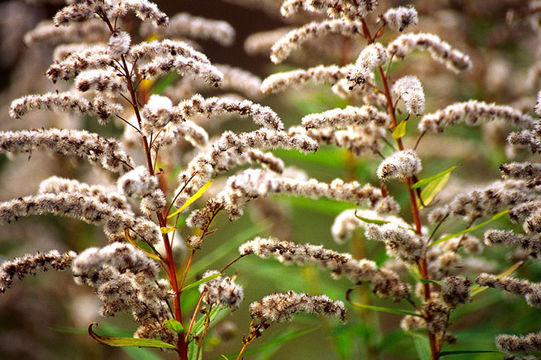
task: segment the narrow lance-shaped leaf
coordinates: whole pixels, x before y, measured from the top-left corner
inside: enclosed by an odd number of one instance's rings
[[[142,251],[149,257],[155,260],[160,261],[164,261],[162,257],[147,250],[142,247],[133,239],[131,237],[129,234],[129,230],[125,228],[125,236],[129,243],[133,245],[133,246]]]
[[[504,276],[509,276],[514,272],[524,263],[523,261],[519,261],[503,272],[497,275],[496,278],[498,279]],[[471,297],[473,297],[481,293],[489,288],[490,287],[484,286],[474,285],[472,288],[471,293]]]
[[[183,326],[178,320],[171,318],[172,319],[168,319],[164,324],[165,327],[170,329],[174,331],[179,334],[180,334],[184,331],[184,327]]]
[[[420,314],[407,310],[391,308],[382,307],[369,305],[358,303],[351,301],[350,296],[350,295],[353,289],[349,289],[346,293],[346,298],[347,302],[356,307],[370,310],[390,313],[402,315],[408,315],[422,317]]]
[[[453,351],[444,351],[440,352],[439,356],[440,358],[442,357],[456,355],[470,354],[487,353],[501,353],[500,351],[492,350],[457,350]]]
[[[415,347],[420,359],[423,360],[430,360],[431,358],[430,344],[428,338],[425,336],[420,334],[414,333],[410,333],[410,334],[413,338]]]
[[[390,221],[381,220],[377,219],[370,219],[363,217],[359,216],[355,211],[355,217],[362,221],[366,223],[370,223],[378,225],[382,225],[388,223],[390,223]]]
[[[122,337],[110,337],[99,335],[93,331],[93,327],[98,325],[94,322],[89,325],[88,330],[89,335],[95,340],[100,343],[110,346],[117,347],[149,347],[154,348],[175,349],[176,351],[176,346],[159,340],[151,339],[136,338]]]
[[[460,165],[454,165],[448,169],[441,172],[435,175],[422,179],[418,181],[414,184],[412,186],[413,189],[422,187],[428,184],[433,181],[438,179],[444,176],[452,171]]]
[[[406,129],[407,121],[406,119],[402,121],[397,125],[392,133],[392,137],[395,139],[399,139],[403,137],[406,133]]]
[[[209,188],[213,181],[211,178],[205,185],[204,185],[191,197],[186,201],[184,205],[183,205],[177,210],[171,214],[167,217],[169,219],[173,217],[181,212],[203,195],[205,191]]]
[[[222,275],[221,273],[217,273],[199,280],[188,285],[182,288],[182,291],[185,291],[191,289],[211,280],[216,278]]]
[[[509,209],[500,212],[496,214],[488,220],[480,224],[450,235],[448,235],[444,237],[429,245],[430,246],[428,247],[433,246],[448,240],[462,235],[476,230],[487,225],[488,224],[500,218],[509,212]]]

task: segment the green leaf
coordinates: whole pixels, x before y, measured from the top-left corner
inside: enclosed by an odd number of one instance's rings
[[[406,128],[407,122],[406,120],[402,120],[395,128],[393,132],[392,133],[392,137],[395,139],[399,139],[403,137],[406,133]]]
[[[88,330],[89,335],[95,340],[100,343],[110,346],[117,347],[147,347],[156,348],[173,349],[177,348],[173,345],[159,340],[151,339],[136,338],[124,337],[111,337],[103,336],[99,335],[93,331],[93,326],[97,326],[97,323],[94,322],[89,325]]]
[[[172,319],[168,319],[164,324],[165,327],[170,329],[174,331],[179,334],[181,334],[184,330],[183,326],[180,322],[175,319],[171,318]]]
[[[421,197],[425,206],[431,203],[431,202],[440,191],[444,188],[450,177],[451,173],[447,173],[442,176],[436,179],[429,182],[421,192]],[[417,201],[419,209],[422,209],[423,207],[418,199]]]
[[[370,223],[374,224],[381,225],[388,223],[390,223],[390,221],[381,220],[377,219],[370,219],[359,216],[355,213],[355,217],[362,221],[366,223]]]
[[[419,334],[415,333],[411,333],[409,334],[413,337],[414,343],[415,348],[421,360],[431,360],[430,344],[428,339],[426,336]]]
[[[254,237],[259,234],[262,230],[256,226],[252,226],[238,233],[233,237],[216,248],[210,253],[205,255],[201,260],[193,264],[190,269],[190,273],[197,274],[208,268],[219,260],[225,257],[238,247],[241,244]]]
[[[215,306],[211,310],[209,315],[210,319],[209,329],[216,323],[222,319],[230,312],[230,308],[223,306]],[[191,334],[197,336],[201,335],[204,329],[206,315],[200,318],[194,325]]]
[[[317,200],[301,197],[294,197],[283,195],[279,195],[272,197],[278,200],[289,204],[294,207],[305,209],[316,212],[330,215],[335,216],[341,212],[345,210],[349,209],[355,206],[354,204],[322,198]]]
[[[153,84],[151,93],[154,94],[162,94],[166,88],[167,88],[175,82],[179,77],[177,73],[175,72],[171,72],[166,75],[160,79],[157,83]]]
[[[129,234],[129,230],[127,229],[125,229],[125,236],[128,241],[131,244],[135,247],[143,252],[149,257],[155,260],[159,261],[163,261],[163,260],[160,256],[149,251],[142,247],[133,239],[131,237]]]
[[[417,316],[421,317],[421,315],[417,313],[407,310],[391,308],[382,307],[352,302],[350,302],[350,304],[356,307],[375,311],[391,313],[395,314],[406,315]]]
[[[411,188],[413,189],[422,187],[428,184],[433,181],[438,179],[444,176],[452,171],[460,165],[455,165],[450,168],[444,171],[432,176],[420,180],[413,184]]]
[[[468,354],[487,353],[501,353],[500,351],[492,350],[456,350],[454,351],[444,351],[440,352],[439,357],[450,356],[455,355]]]
[[[500,218],[509,212],[509,209],[500,212],[496,214],[488,220],[480,224],[461,231],[454,234],[448,235],[430,244],[429,247],[433,246],[448,240],[462,235],[476,230],[487,225],[488,224]]]
[[[248,354],[259,354],[254,358],[257,360],[267,360],[272,358],[272,357],[285,343],[294,339],[312,332],[318,329],[319,325],[311,328],[296,330],[292,329],[288,329],[276,336],[270,341],[267,343],[257,347],[255,347],[246,352]]]
[[[201,279],[197,281],[183,287],[181,291],[185,291],[191,289],[211,280],[216,278],[222,275],[221,273],[217,273]]]

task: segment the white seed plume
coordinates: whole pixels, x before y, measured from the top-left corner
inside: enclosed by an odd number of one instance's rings
[[[514,162],[512,163],[504,164],[500,165],[500,171],[505,179],[506,178],[531,179],[533,179],[541,177],[541,164],[539,163],[524,162],[520,163]]]
[[[532,254],[538,255],[537,254],[541,253],[541,234],[537,234],[532,236],[528,236],[521,234],[514,233],[513,231],[507,230],[490,230],[484,233],[484,241],[486,245],[501,244],[512,246],[517,246],[522,249]]]
[[[136,45],[132,46],[129,52],[129,59],[132,61],[143,59],[148,60],[157,57],[178,56],[186,58],[192,58],[200,63],[211,64],[206,55],[196,50],[189,44],[184,41],[166,39],[160,41],[156,40],[149,42],[143,42]]]
[[[250,98],[256,98],[260,97],[261,79],[255,75],[249,72],[239,68],[221,64],[215,64],[215,66],[224,76],[219,88],[223,91],[234,91]],[[185,76],[172,87],[167,89],[164,93],[173,98],[180,100],[188,97],[197,92],[208,91],[212,89],[210,85],[198,78],[193,76]]]
[[[39,22],[35,28],[25,34],[23,41],[28,46],[38,43],[45,43],[53,45],[64,43],[68,43],[84,42],[91,43],[100,41],[104,41],[109,37],[110,33],[106,26],[101,20],[96,19],[83,22],[70,24],[62,27],[56,26],[53,22],[48,20]]]
[[[69,179],[52,176],[42,181],[39,186],[39,194],[45,194],[50,193],[54,194],[67,193],[79,193],[86,196],[94,197],[99,201],[112,206],[115,208],[123,210],[130,211],[130,207],[125,196],[106,187],[99,185],[91,185],[84,183],[82,183],[74,179]]]
[[[331,233],[334,239],[337,243],[341,244],[350,239],[355,229],[360,227],[364,228],[367,223],[360,219],[359,217],[370,219],[388,221],[402,225],[407,225],[401,218],[387,214],[383,211],[377,211],[366,209],[349,209],[342,212],[338,215],[336,217],[331,228]],[[392,212],[398,212],[399,209],[397,205]]]
[[[520,336],[503,334],[496,337],[496,344],[499,349],[505,352],[513,353],[518,352],[522,352],[541,351],[541,331],[536,333],[529,333],[529,334]],[[530,359],[530,358],[518,357],[512,359]],[[535,357],[531,358],[535,359]]]
[[[326,13],[329,17],[340,18],[344,17],[350,19],[356,19],[364,17],[375,9],[378,4],[378,0],[295,0],[286,0],[280,9],[282,16],[289,17],[302,10],[319,13]]]
[[[109,39],[108,43],[108,47],[112,56],[116,59],[120,59],[121,56],[128,54],[130,48],[131,42],[131,38],[129,34],[123,31],[113,33]]]
[[[284,125],[278,116],[271,108],[254,103],[248,100],[238,100],[234,98],[224,98],[214,97],[205,99],[200,95],[195,95],[189,99],[182,101],[175,109],[184,119],[189,119],[196,115],[217,115],[223,113],[237,113],[242,116],[251,116],[256,124],[263,126],[270,129],[279,130],[284,130]]]
[[[362,23],[358,21],[347,22],[341,19],[337,20],[329,20],[321,22],[312,22],[296,29],[292,30],[272,46],[270,58],[273,63],[280,63],[288,57],[292,51],[299,47],[302,43],[312,39],[330,34],[340,34],[346,36],[358,35],[362,34]]]
[[[428,51],[434,60],[444,64],[449,69],[457,72],[460,71],[467,70],[472,67],[471,59],[466,55],[458,50],[451,47],[447,42],[443,41],[436,35],[427,33],[408,33],[400,36],[390,43],[389,43],[387,48],[390,56],[395,56],[399,58],[403,58],[415,49],[424,49]]]
[[[155,27],[148,23],[141,24],[140,35],[145,38],[155,34],[162,34],[166,38],[185,37],[194,39],[211,40],[216,42],[224,46],[229,46],[233,44],[235,37],[235,31],[231,25],[224,21],[213,20],[185,13],[176,13],[170,20],[166,27]]]
[[[384,24],[393,30],[402,32],[406,28],[411,25],[416,25],[418,22],[418,14],[415,8],[411,7],[401,7],[392,8],[388,9],[382,17]]]
[[[532,130],[523,130],[519,132],[515,132],[510,134],[507,139],[508,143],[514,146],[527,148],[529,147],[532,154],[541,153],[541,125],[535,125]]]
[[[541,283],[532,283],[526,280],[521,279],[517,279],[507,276],[500,277],[498,276],[485,273],[481,273],[476,279],[476,283],[481,286],[486,286],[492,288],[500,289],[515,294],[523,296],[528,304],[533,307],[541,307]]]
[[[208,63],[197,60],[193,58],[181,56],[168,56],[156,56],[152,61],[140,66],[139,71],[144,78],[152,79],[172,71],[176,71],[180,75],[193,74],[202,78],[209,83],[216,87],[220,84],[223,78],[223,74],[213,66]]]
[[[207,146],[209,140],[209,136],[205,129],[190,120],[185,120],[178,123],[170,123],[165,126],[159,137],[156,138],[152,147],[156,149],[162,146],[173,145],[185,140],[189,142],[195,147],[203,147]]]
[[[343,109],[335,109],[323,112],[323,113],[310,114],[302,118],[302,124],[306,129],[310,129],[326,127],[334,127],[343,128],[352,125],[363,125],[369,123],[369,122],[381,127],[385,127],[389,125],[390,119],[386,113],[379,111],[374,107],[369,105],[365,105],[360,107],[348,106]]]
[[[425,108],[425,97],[423,88],[421,83],[416,76],[404,76],[397,80],[394,84],[392,88],[392,92],[399,98],[403,101],[406,107],[406,111],[410,114],[418,115],[423,113]]]
[[[122,174],[130,170],[134,167],[133,161],[129,155],[122,150],[122,146],[114,139],[102,138],[96,134],[81,130],[42,129],[44,130],[29,130],[0,132],[0,151],[5,152],[30,152],[38,149],[47,148],[63,155],[77,156],[88,161],[92,164],[99,165],[105,169],[113,172]]]
[[[340,318],[340,320],[345,321],[346,313],[345,307],[342,301],[334,301],[324,295],[313,296],[302,293],[298,294],[290,290],[286,293],[276,293],[266,296],[259,301],[251,303],[249,309],[251,317],[255,320],[263,323],[268,322],[279,322],[290,321],[293,314],[301,312],[336,317]]]
[[[366,230],[365,234],[367,239],[381,241],[385,243],[388,255],[398,258],[403,261],[410,264],[414,264],[424,257],[425,251],[425,243],[424,239],[413,232],[406,226],[400,224],[388,223],[381,225],[369,224],[365,225]]]
[[[71,266],[72,261],[77,255],[74,251],[69,251],[61,254],[56,250],[52,250],[47,253],[27,254],[22,257],[18,257],[12,260],[7,260],[1,263],[0,264],[0,293],[4,293],[12,284],[14,278],[23,279],[27,274],[35,275],[37,271],[47,271],[48,269],[63,270]]]
[[[463,216],[469,221],[488,215],[492,215],[509,207],[519,204],[530,199],[534,199],[539,196],[534,190],[528,188],[526,181],[520,180],[506,180],[502,181],[497,181],[481,189],[475,189],[469,192],[457,194],[449,204],[443,207],[434,209],[429,215],[430,222],[437,222],[446,214]]]
[[[120,243],[114,243],[102,248],[88,248],[73,260],[72,270],[75,281],[79,284],[85,284],[95,288],[99,298],[102,302],[102,313],[106,316],[111,316],[120,311],[131,311],[136,321],[142,324],[146,324],[157,321],[161,323],[169,318],[167,303],[169,288],[167,281],[162,280],[154,282],[159,270],[157,265],[141,251],[130,244]],[[168,337],[166,332],[157,332],[162,336]]]
[[[254,198],[265,197],[275,194],[282,193],[316,199],[322,197],[343,201],[353,202],[359,205],[368,202],[371,207],[377,207],[384,199],[380,190],[368,184],[361,186],[357,181],[346,183],[340,179],[336,179],[329,183],[320,182],[315,179],[299,179],[285,175],[280,175],[272,171],[257,169],[247,169],[237,175],[229,177],[225,189],[216,196],[216,201],[223,204],[225,209],[230,213],[230,219],[236,219],[242,215],[244,204]],[[392,200],[386,199],[386,203]]]
[[[442,280],[441,291],[441,297],[445,304],[451,308],[456,308],[460,304],[464,304],[470,301],[470,290],[471,282],[462,276],[450,276],[446,277]]]
[[[381,66],[387,61],[387,50],[379,43],[374,43],[365,47],[361,52],[356,61],[354,66],[352,67],[347,76],[348,81],[351,89],[357,85],[368,83],[372,78],[374,69],[379,66]]]
[[[203,294],[203,301],[208,304],[213,305],[223,305],[236,310],[244,299],[244,295],[242,287],[234,282],[230,277],[225,277],[219,276],[200,285],[199,288],[200,293]],[[201,277],[204,278],[220,273],[214,270],[208,270]]]
[[[292,135],[306,135],[312,138],[322,144],[331,144],[340,147],[344,147],[356,155],[373,155],[380,151],[383,145],[383,139],[387,133],[387,128],[371,124],[360,126],[349,126],[342,130],[336,130],[330,127],[317,129],[306,129],[300,126],[292,127],[288,129],[288,133]]]
[[[533,129],[538,121],[527,115],[520,112],[509,106],[490,104],[473,100],[465,102],[452,104],[441,110],[425,115],[418,124],[418,128],[420,132],[428,131],[437,132],[442,132],[446,126],[450,126],[462,121],[471,126],[475,126],[485,122],[501,119],[516,126]]]
[[[147,0],[120,0],[116,2],[108,12],[109,18],[117,18],[125,16],[130,12],[133,12],[138,18],[144,22],[149,20],[156,26],[163,26],[168,25],[169,19],[165,13],[161,12],[156,4]]]
[[[264,94],[276,93],[287,89],[304,85],[309,82],[316,83],[329,83],[333,85],[342,79],[346,77],[351,68],[352,67],[340,67],[335,65],[327,66],[320,65],[320,66],[315,67],[304,70],[295,70],[287,72],[277,73],[271,75],[262,81],[261,92]]]
[[[17,99],[12,102],[10,108],[9,113],[12,118],[19,119],[28,112],[32,110],[42,110],[77,112],[83,114],[88,113],[98,115],[101,121],[104,122],[111,116],[122,112],[122,107],[116,104],[103,101],[101,97],[96,97],[92,102],[82,97],[81,95],[74,92],[65,92],[61,93],[48,93],[41,95],[28,95]]]
[[[81,220],[90,224],[105,224],[105,233],[109,236],[118,239],[119,235],[123,236],[125,228],[128,228],[132,230],[139,236],[148,242],[155,243],[161,239],[161,233],[159,227],[152,222],[142,218],[134,216],[133,213],[122,210],[100,201],[95,197],[86,196],[79,193],[70,193],[50,194],[51,193],[24,197],[0,203],[0,222],[12,222],[23,216],[50,214],[69,217]]]
[[[245,40],[244,44],[244,48],[245,52],[249,55],[268,55],[272,46],[281,38],[291,31],[294,28],[288,27],[283,27],[268,31],[259,32],[249,35]]]
[[[84,92],[91,90],[95,90],[99,92],[103,92],[115,94],[115,93],[124,92],[127,90],[127,84],[125,80],[121,75],[121,74],[114,70],[93,69],[81,72],[75,79],[75,86],[79,91]]]
[[[376,264],[372,261],[364,259],[358,260],[352,258],[350,254],[346,253],[338,253],[334,251],[326,249],[321,246],[306,244],[297,244],[272,238],[267,239],[258,237],[253,240],[245,243],[239,247],[239,253],[244,256],[251,254],[264,258],[273,257],[286,264],[296,264],[300,266],[308,264],[315,264],[324,269],[330,270],[335,278],[345,274],[352,282],[365,281],[369,281],[372,283],[373,291],[383,296],[388,296],[397,299],[405,298],[409,296],[409,286],[399,278],[395,272],[387,269],[377,269]]]
[[[46,76],[51,79],[54,83],[59,79],[66,81],[78,75],[83,71],[91,69],[104,69],[109,68],[115,65],[115,57],[113,57],[109,48],[103,45],[96,45],[92,46],[80,45],[77,46],[70,45],[57,47],[54,54],[55,62],[50,66],[46,72]]]
[[[142,211],[156,211],[160,210],[166,206],[166,200],[162,191],[159,187],[159,179],[151,174],[145,166],[139,166],[128,172],[118,179],[117,186],[119,192],[129,197],[139,196],[142,197],[141,205]]]
[[[153,94],[146,103],[141,111],[142,119],[142,129],[141,129],[146,136],[150,136],[151,134],[159,132],[164,126],[172,120],[173,116],[173,105],[171,100],[167,97],[159,95]]]
[[[151,175],[145,166],[139,166],[134,169],[126,173],[117,180],[118,192],[119,192],[129,197],[140,196],[144,196],[159,188],[159,181],[157,177]]]
[[[527,201],[512,208],[509,214],[509,216],[513,222],[522,222],[523,229],[527,233],[541,233],[541,201],[539,201],[539,193],[537,192],[532,196],[531,201]]]
[[[402,151],[397,151],[382,161],[377,170],[377,175],[380,179],[397,178],[404,178],[412,176],[420,172],[422,168],[421,161],[414,150],[404,150]]]
[[[174,206],[179,207],[201,187],[219,173],[227,171],[236,164],[246,163],[247,159],[245,157],[239,156],[248,149],[274,149],[278,148],[291,149],[297,149],[304,152],[315,151],[317,148],[317,143],[308,137],[300,135],[290,136],[285,132],[266,129],[262,129],[251,132],[236,134],[228,131],[224,132],[219,139],[212,143],[208,148],[192,159],[185,169],[179,176],[179,187],[174,193],[180,193]]]

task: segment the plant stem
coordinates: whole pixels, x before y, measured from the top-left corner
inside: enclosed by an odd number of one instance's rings
[[[378,66],[377,70],[381,78],[388,107],[388,112],[391,118],[391,125],[394,129],[397,125],[396,113],[391,94],[388,82],[387,75],[383,70],[382,66]],[[413,218],[415,226],[415,231],[418,235],[422,235],[422,227],[419,214],[419,209],[417,205],[417,200],[415,192],[411,187],[412,185],[412,181],[411,177],[407,177],[405,181],[408,191]],[[430,346],[432,360],[437,360],[439,357],[440,346],[436,335],[427,329]],[[424,258],[419,260],[418,267],[422,279],[426,280],[429,278],[428,273],[426,255]],[[374,40],[371,35],[365,20],[362,18],[363,34],[370,45]],[[425,301],[430,300],[430,284],[427,282],[423,283]],[[404,150],[404,146],[401,137],[395,140],[400,151]]]

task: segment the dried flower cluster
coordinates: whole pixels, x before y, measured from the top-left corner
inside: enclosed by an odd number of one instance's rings
[[[354,284],[342,293],[349,305],[404,314],[399,327],[415,336],[426,336],[430,358],[438,360],[456,339],[452,334],[455,309],[472,301],[488,287],[523,296],[529,306],[541,308],[541,283],[514,277],[511,272],[541,256],[541,166],[537,156],[541,151],[540,63],[533,64],[528,81],[536,95],[514,92],[517,107],[474,100],[452,103],[434,98],[435,71],[411,52],[422,49],[454,74],[472,68],[478,52],[469,56],[432,33],[414,32],[422,14],[430,17],[430,6],[385,8],[373,0],[228,0],[239,5],[255,7],[285,18],[287,27],[252,35],[244,42],[248,54],[268,54],[272,63],[290,61],[303,67],[269,75],[264,79],[235,66],[212,63],[196,40],[211,40],[222,46],[232,46],[236,32],[230,24],[181,12],[170,18],[149,0],[68,0],[51,21],[42,21],[24,36],[26,46],[54,45],[53,62],[45,72],[53,87],[46,92],[13,99],[8,114],[17,123],[34,121],[32,110],[46,110],[55,114],[52,127],[0,132],[0,152],[11,154],[49,151],[64,157],[76,157],[89,163],[80,168],[56,166],[39,185],[38,193],[0,202],[0,223],[12,223],[26,216],[51,214],[80,220],[103,228],[108,245],[61,253],[57,250],[5,260],[0,265],[0,294],[16,279],[39,271],[71,269],[76,283],[90,286],[100,299],[104,316],[130,312],[138,326],[131,344],[174,350],[180,360],[201,359],[208,347],[205,341],[210,329],[230,310],[242,309],[245,291],[235,280],[246,275],[242,271],[227,277],[226,270],[246,257],[273,258],[287,265],[312,265],[331,272],[333,278],[346,277]],[[499,168],[503,179],[454,191],[445,186],[455,167],[434,175],[431,157],[447,155],[444,147],[430,148],[431,137],[453,125],[478,127],[497,146],[505,141],[507,160]],[[252,322],[237,359],[262,331],[301,312],[347,319],[343,301],[291,291],[266,296],[248,305]],[[276,194],[298,197],[307,209],[316,200],[335,217],[329,236],[341,247],[350,239],[353,253],[335,251],[305,241],[309,236],[290,223],[283,205],[272,203]],[[213,225],[225,212],[233,222],[245,213],[262,214],[270,226],[257,229],[261,236],[228,233]],[[227,243],[210,253],[199,250],[211,246],[206,238],[217,231],[227,238],[245,236],[238,255],[219,271],[204,269],[224,254]],[[509,357],[541,350],[539,331],[522,336],[499,335],[495,345]],[[313,95],[292,127],[291,111],[282,119],[263,96],[288,91],[286,98],[292,103]],[[506,65],[492,58],[481,76],[511,93],[511,76],[493,73],[506,73]],[[321,178],[289,165],[303,156],[322,157],[326,172]],[[522,225],[522,231],[485,229],[482,238],[471,233],[499,218]],[[539,31],[539,7],[534,2],[515,14]],[[496,245],[516,248],[508,259],[483,259],[484,250]],[[406,310],[370,306],[373,299],[361,284],[368,283],[374,295],[395,301]],[[366,359],[379,357],[381,335],[366,333]],[[235,132],[225,129],[230,118],[249,117],[252,124],[234,124]],[[439,93],[472,93],[444,85]],[[467,159],[486,156],[484,144]],[[362,303],[352,301],[353,288],[358,288]],[[111,345],[111,339],[97,336],[89,329],[96,340]],[[361,320],[379,330],[363,312]],[[515,263],[501,270],[501,263],[510,259]],[[333,171],[343,165],[343,179]],[[332,288],[333,299],[340,294]]]

